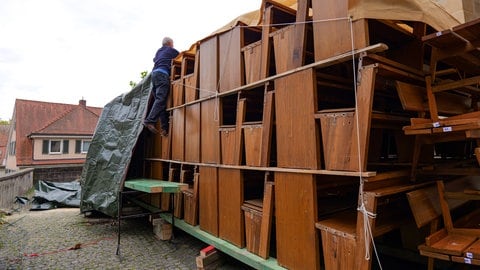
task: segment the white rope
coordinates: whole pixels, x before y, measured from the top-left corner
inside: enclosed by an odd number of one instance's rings
[[[348,17],[338,17],[340,18],[335,18],[316,20],[306,21],[296,22],[282,23],[270,24],[250,25],[239,25],[235,27],[247,28],[266,27],[271,27],[286,26],[304,24],[310,24],[322,22],[328,22],[344,20],[349,20],[352,18]]]
[[[351,18],[349,18],[350,33],[352,50],[352,61],[354,81],[355,109],[356,113],[355,114],[357,141],[358,162],[358,166],[360,175],[359,196],[360,206],[356,209],[361,212],[363,216],[363,220],[364,228],[363,228],[365,243],[365,260],[371,260],[370,247],[370,243],[371,241],[374,251],[380,270],[383,269],[379,258],[370,224],[370,219],[376,219],[376,214],[366,210],[364,199],[364,187],[363,170],[361,160],[360,131],[360,125],[358,109],[357,87],[359,82],[357,82],[357,76],[356,72],[357,68],[355,62],[355,56],[354,52],[355,50],[354,37],[353,26],[353,22]],[[359,72],[362,67],[359,67]]]

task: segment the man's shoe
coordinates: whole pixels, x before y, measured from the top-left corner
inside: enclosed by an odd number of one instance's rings
[[[166,130],[162,129],[160,133],[160,135],[164,137],[168,137],[168,132]]]
[[[144,123],[144,126],[151,132],[155,134],[158,134],[159,132],[155,127],[153,124],[149,123]]]

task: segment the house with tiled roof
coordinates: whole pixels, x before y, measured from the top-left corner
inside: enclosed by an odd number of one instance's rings
[[[6,160],[6,172],[16,171],[25,168],[34,168],[34,180],[69,181],[79,178],[91,140],[93,136],[102,108],[86,106],[86,101],[82,99],[76,105],[16,99],[8,140]]]

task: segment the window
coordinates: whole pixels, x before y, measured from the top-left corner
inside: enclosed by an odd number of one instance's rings
[[[14,141],[12,142],[10,142],[9,147],[9,155],[13,155],[12,156],[16,154],[16,142]]]
[[[61,141],[59,140],[50,140],[49,149],[49,154],[60,154],[61,152]]]
[[[75,154],[76,153],[87,153],[91,142],[91,140],[76,140]]]
[[[85,141],[82,141],[82,153],[87,153],[90,145],[91,141],[87,140],[83,140]]]
[[[43,140],[42,143],[42,154],[68,154],[68,145],[69,141],[67,140]]]

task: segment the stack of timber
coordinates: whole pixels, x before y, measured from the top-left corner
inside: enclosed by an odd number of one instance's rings
[[[217,251],[214,247],[210,245],[200,251],[200,255],[196,257],[196,260],[197,270],[212,270],[216,269],[222,265],[224,264],[224,260],[221,255],[219,251]]]
[[[261,7],[261,20],[254,26],[241,23],[200,40],[187,52],[183,52],[173,61],[170,112],[170,136],[166,138],[144,132],[141,139],[144,146],[133,158],[140,158],[144,168],[135,174],[150,178],[186,183],[190,188],[175,197],[175,225],[196,232],[200,239],[220,243],[215,247],[235,257],[256,268],[322,269],[371,269],[374,243],[454,261],[464,255],[445,255],[438,249],[432,252],[433,241],[424,244],[424,239],[443,227],[439,220],[450,210],[468,217],[475,204],[472,196],[461,196],[464,203],[444,206],[436,199],[432,203],[443,207],[425,209],[418,203],[410,203],[407,194],[424,189],[431,190],[415,195],[417,200],[424,201],[432,194],[443,197],[434,187],[437,180],[447,183],[466,177],[479,182],[480,126],[478,107],[480,88],[479,52],[480,20],[441,29],[424,21],[401,19],[349,18],[351,6],[347,0],[315,0],[279,1],[263,0]],[[163,195],[153,195],[145,201],[161,209],[168,209],[170,201]],[[437,209],[428,218],[414,226],[417,213]],[[458,214],[445,221],[445,235],[451,235],[455,222]],[[433,228],[427,233],[424,227],[429,225]],[[444,16],[434,9],[435,16]],[[295,7],[282,5],[286,1]]]

